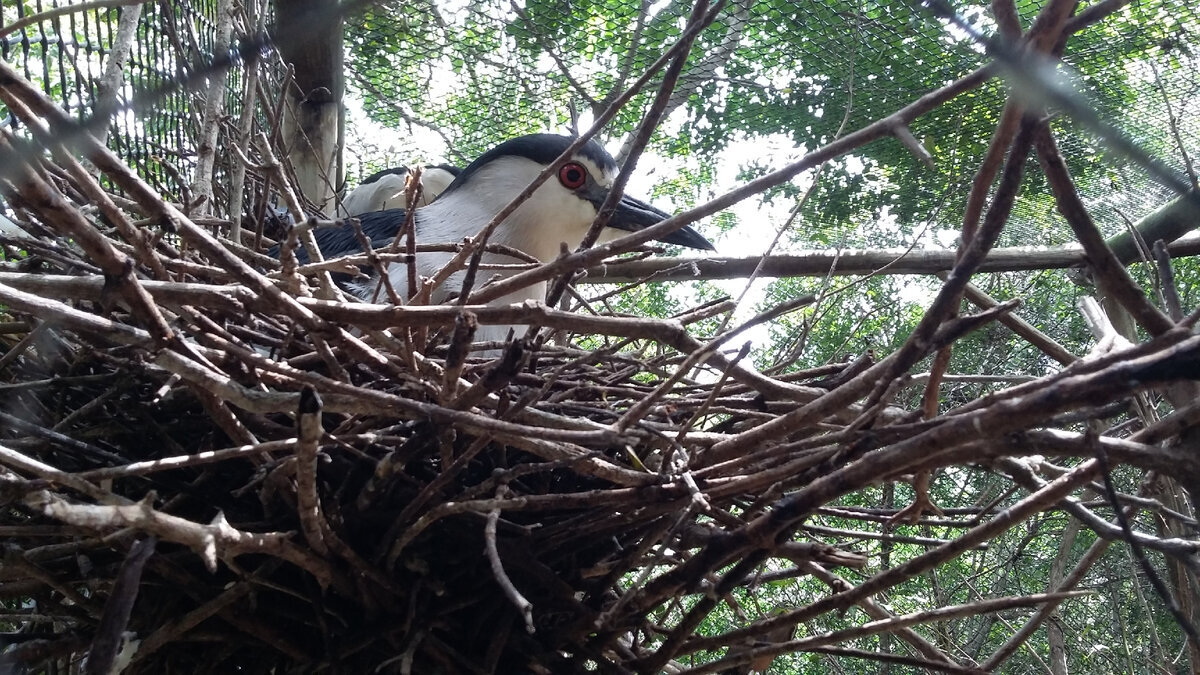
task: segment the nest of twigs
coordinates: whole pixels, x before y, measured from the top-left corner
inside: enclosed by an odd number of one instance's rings
[[[1092,513],[1067,497],[1117,463],[1165,472],[1189,483],[1200,475],[1200,459],[1177,445],[1195,429],[1195,404],[1153,426],[1125,425],[1109,436],[1083,432],[1080,423],[1124,411],[1132,396],[1195,377],[1200,344],[1186,322],[1169,324],[1143,345],[1096,354],[1057,373],[965,404],[930,419],[888,404],[912,364],[1014,309],[1011,302],[974,315],[929,322],[906,348],[878,360],[863,358],[774,379],[747,369],[722,344],[689,335],[687,325],[729,310],[728,302],[704,306],[671,320],[576,314],[538,307],[396,307],[320,299],[319,267],[283,272],[272,258],[212,234],[222,224],[189,218],[150,190],[113,156],[92,144],[88,155],[125,197],[111,196],[68,155],[22,168],[6,185],[27,236],[4,238],[1,478],[6,549],[0,577],[11,632],[2,659],[11,668],[85,668],[104,673],[115,661],[138,673],[315,672],[711,672],[765,665],[777,654],[843,649],[859,637],[891,632],[908,653],[874,656],[950,673],[975,669],[910,628],[917,623],[1029,605],[1053,609],[1067,593],[992,599],[966,607],[933,607],[928,617],[893,617],[875,598],[1044,510],[1062,507],[1085,519]],[[865,568],[855,538],[803,529],[806,520],[844,495],[945,467],[983,465],[1008,477],[1026,495],[954,513],[963,533],[894,568],[863,571],[852,584],[835,568]],[[827,596],[769,610],[739,606],[733,591],[803,575],[826,583]],[[476,322],[538,324],[553,340],[521,338],[474,355],[466,349]],[[856,606],[879,622],[793,639],[796,625]],[[732,606],[738,622],[699,636],[696,628],[722,606]],[[30,92],[25,103],[53,125],[67,123]],[[840,517],[878,523],[896,515],[843,508]],[[1032,142],[1032,122],[1011,151],[1021,164]],[[1120,526],[1094,518],[1097,533],[1120,538]]]

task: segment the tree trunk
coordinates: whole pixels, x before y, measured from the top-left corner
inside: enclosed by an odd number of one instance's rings
[[[138,4],[121,8],[116,34],[105,62],[102,76],[97,85],[97,97],[95,107],[97,111],[114,111],[124,80],[124,68],[136,36],[136,30],[140,20],[142,5]],[[110,126],[106,125],[97,131],[97,139],[101,145],[107,145]],[[93,175],[98,176],[99,172],[89,160],[86,164]]]
[[[248,62],[244,72],[242,96],[242,108],[239,119],[237,137],[230,141],[238,146],[242,155],[249,157],[250,139],[253,134],[261,64],[258,59]],[[240,161],[234,161],[230,170],[230,191],[228,216],[231,222],[230,238],[234,243],[242,244],[242,221],[245,199],[245,187],[246,165]],[[265,0],[251,0],[243,3],[246,16],[247,25],[241,27],[247,32],[261,32],[265,28],[264,23],[267,12],[267,4]]]
[[[204,108],[197,152],[197,161],[191,190],[198,215],[208,215],[215,213],[213,179],[221,117],[225,116],[225,97],[228,70],[222,68],[211,74],[205,94]],[[228,47],[232,33],[233,0],[218,0],[216,12],[217,28],[214,44],[214,52],[219,53]]]
[[[343,19],[334,0],[275,0],[279,36],[306,35],[304,40],[279,40],[282,57],[294,70],[294,82],[287,88],[283,119],[283,153],[290,161],[300,188],[306,198],[328,217],[333,215],[335,189],[340,179],[337,175],[340,150],[340,121],[344,88],[343,63]]]
[[[1047,589],[1048,593],[1056,592],[1063,583],[1067,567],[1072,559],[1071,553],[1073,545],[1081,526],[1080,521],[1070,517],[1063,532],[1058,554],[1051,567]],[[1052,675],[1068,675],[1066,647],[1059,612],[1055,610],[1046,624],[1050,651],[1050,664]]]

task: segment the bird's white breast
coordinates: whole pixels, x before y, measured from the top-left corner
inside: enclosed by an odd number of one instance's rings
[[[532,181],[541,170],[541,165],[523,157],[503,157],[480,168],[467,184],[449,192],[416,214],[417,234],[419,243],[457,243],[480,232],[490,220]],[[556,259],[564,242],[571,250],[578,246],[595,216],[594,206],[563,187],[552,176],[512,214],[496,227],[488,242],[514,248],[545,262]],[[533,301],[544,302],[547,287],[545,282],[539,282],[492,301],[492,306]],[[449,253],[417,253],[418,276],[431,278],[454,257]],[[460,294],[465,270],[458,270],[431,294],[431,303],[440,303]],[[409,296],[407,264],[392,264],[387,272],[398,294]],[[480,326],[476,341],[503,340],[511,326]],[[355,293],[366,300],[387,301],[385,292],[375,296],[378,284],[373,280],[356,286]],[[517,272],[480,269],[473,288],[478,288],[496,276],[507,277]],[[500,254],[484,253],[482,263],[518,264],[524,261]],[[606,232],[602,242],[618,236],[620,232]]]

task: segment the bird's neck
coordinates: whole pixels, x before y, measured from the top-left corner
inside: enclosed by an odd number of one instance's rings
[[[428,206],[417,211],[415,215],[418,237],[424,243],[460,242],[464,236],[474,237],[494,218],[507,201],[488,200],[489,206],[483,207],[471,200],[461,198],[453,191],[444,195]],[[519,250],[544,262],[552,260],[558,255],[560,244],[554,236],[539,236],[539,229],[534,223],[534,216],[524,204],[495,227],[487,243],[502,245]],[[498,256],[506,259],[497,262],[517,262],[506,256]]]

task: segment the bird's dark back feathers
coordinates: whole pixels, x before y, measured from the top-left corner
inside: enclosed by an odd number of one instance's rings
[[[404,175],[408,173],[408,166],[403,166],[389,168],[378,171],[370,175],[366,178],[360,181],[359,185],[367,185],[376,182],[385,176],[392,175]]]
[[[359,183],[359,186],[366,185],[376,182],[385,176],[392,175],[397,175],[402,176],[408,173],[408,166],[401,166],[384,169],[376,172],[370,175]],[[438,165],[426,165],[424,169],[440,169],[445,171],[456,177],[462,173],[463,169],[451,164],[440,164]]]
[[[405,209],[388,209],[357,215],[364,233],[370,241],[372,249],[389,245],[404,224],[406,213]],[[327,259],[363,252],[352,227],[347,222],[338,225],[318,228],[312,231],[323,256]],[[309,262],[308,253],[302,246],[298,246],[295,251],[298,262],[302,264]],[[270,248],[269,255],[278,258],[280,246]]]

